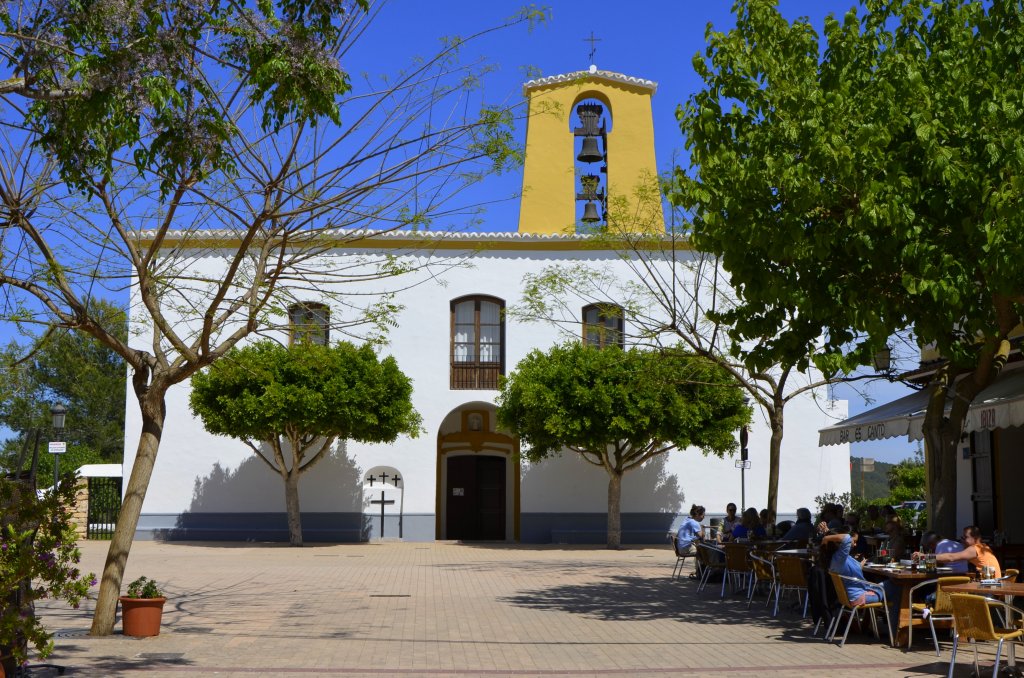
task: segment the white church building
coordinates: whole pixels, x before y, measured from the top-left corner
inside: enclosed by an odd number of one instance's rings
[[[506,311],[522,302],[524,277],[555,266],[590,267],[625,278],[635,274],[621,253],[605,242],[575,233],[575,224],[600,218],[609,198],[628,197],[640,176],[656,174],[651,99],[657,86],[649,81],[594,69],[530,81],[525,86],[532,112],[548,106],[565,112],[561,115],[530,115],[518,229],[437,235],[401,231],[372,236],[324,252],[324,267],[334,258],[391,256],[417,269],[432,261],[442,264],[404,288],[395,300],[402,308],[383,352],[392,355],[414,384],[413,403],[423,420],[424,434],[387,444],[344,443],[299,482],[305,541],[363,541],[373,539],[496,541],[532,543],[604,543],[606,526],[607,474],[568,453],[534,465],[520,458],[517,438],[495,427],[495,403],[499,376],[509,374],[529,351],[565,341],[564,329],[547,323],[519,321]],[[165,433],[138,527],[138,538],[287,541],[283,482],[237,440],[207,434],[188,408],[189,386],[184,382],[168,392]],[[741,473],[733,458],[704,457],[699,450],[677,450],[625,476],[621,487],[623,543],[660,543],[693,503],[706,506],[710,515],[724,511],[726,502],[740,503]],[[819,448],[818,431],[846,417],[845,402],[830,401],[824,389],[803,395],[788,403],[779,487],[779,518],[813,503],[815,496],[850,491],[849,444]],[[765,507],[767,498],[769,428],[756,409],[749,436],[750,468],[744,472],[746,506]],[[604,308],[580,306],[577,310],[581,339],[630,336],[629,317],[609,317]],[[308,320],[333,311],[316,289],[295,289],[293,314]],[[214,276],[223,264],[214,233],[196,246],[208,248],[192,260],[196,273]],[[141,425],[137,406],[127,407],[125,476],[129,475]],[[132,318],[129,336],[146,345],[144,317]],[[594,184],[581,180],[580,157],[593,166]],[[444,266],[446,258],[469,265]]]

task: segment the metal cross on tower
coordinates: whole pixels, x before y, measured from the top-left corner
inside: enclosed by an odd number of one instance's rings
[[[594,63],[594,58],[596,51],[596,43],[603,40],[595,37],[592,30],[588,38],[584,38],[583,41],[590,42],[589,63],[592,64]]]

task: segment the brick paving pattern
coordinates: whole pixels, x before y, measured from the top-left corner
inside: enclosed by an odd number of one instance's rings
[[[213,544],[137,542],[129,560],[126,582],[142,574],[159,580],[168,596],[161,635],[146,640],[123,637],[118,623],[113,637],[90,638],[91,604],[77,611],[55,606],[40,609],[49,628],[58,632],[53,662],[65,665],[69,676],[191,675],[196,676],[746,676],[945,676],[949,650],[936,660],[927,632],[918,635],[912,652],[889,648],[869,636],[853,635],[843,650],[810,635],[810,624],[788,609],[773,619],[760,600],[749,610],[739,595],[719,601],[717,587],[697,595],[694,581],[669,579],[675,557],[667,546],[608,551],[598,547],[394,542],[314,546],[298,549],[276,544]],[[83,542],[85,571],[101,571],[107,543]],[[962,663],[956,676],[970,675],[970,664]]]

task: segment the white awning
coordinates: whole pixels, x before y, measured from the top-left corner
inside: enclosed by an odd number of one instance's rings
[[[836,425],[819,430],[819,446],[837,445],[845,443],[898,437],[908,435],[912,417],[925,411],[928,401],[928,392],[918,391],[852,417]]]
[[[968,412],[964,428],[965,432],[987,431],[1024,425],[1024,368],[1019,368],[1012,371],[1002,372],[995,382],[981,392],[972,403]],[[923,439],[924,412],[911,419],[908,437],[911,441]],[[948,401],[944,412],[948,415],[952,407]]]
[[[929,394],[927,388],[852,417],[836,425],[819,430],[819,446],[823,446],[907,436],[908,442],[923,439],[923,425]],[[1024,367],[1001,373],[997,380],[977,396],[969,409],[965,425],[965,432],[993,430],[1024,425]],[[946,412],[947,416],[952,406],[947,401]]]

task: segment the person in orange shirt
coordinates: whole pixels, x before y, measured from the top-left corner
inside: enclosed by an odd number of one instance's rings
[[[979,527],[971,525],[964,528],[962,535],[962,542],[966,545],[962,551],[936,554],[937,563],[950,563],[960,561],[968,561],[980,571],[982,567],[986,566],[994,568],[994,577],[999,579],[1002,575],[1001,568],[996,557],[990,548],[982,542]]]

